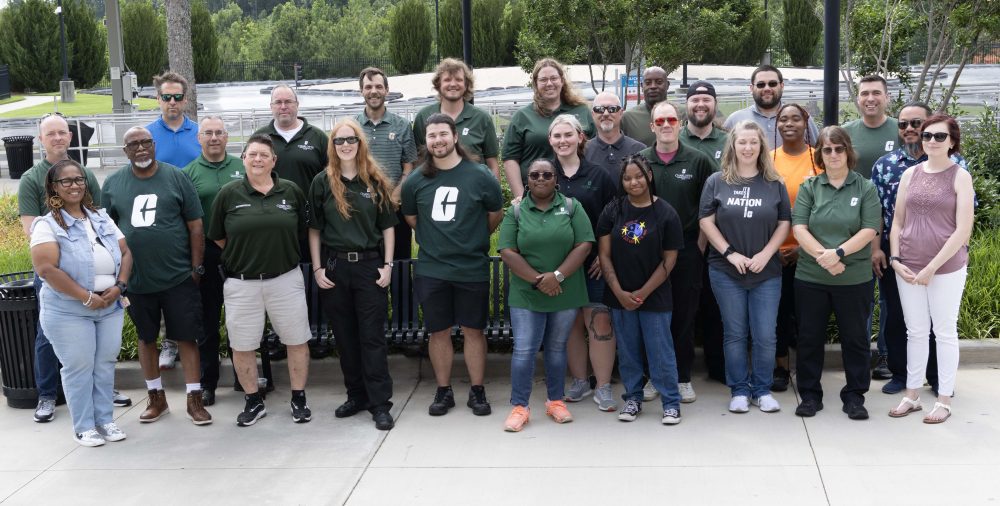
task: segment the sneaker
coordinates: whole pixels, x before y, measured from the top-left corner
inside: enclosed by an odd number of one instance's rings
[[[643,388],[643,401],[651,401],[655,399],[660,394],[652,384],[651,381],[647,381]]]
[[[106,441],[96,429],[91,429],[81,433],[76,433],[74,439],[79,444],[82,446],[91,447],[95,447],[104,445]]]
[[[749,397],[742,395],[732,396],[729,406],[729,411],[733,413],[747,413],[749,410]]]
[[[175,363],[178,357],[178,349],[176,341],[165,339],[162,342],[161,351],[159,357],[159,370],[166,370],[175,368]]]
[[[187,394],[187,417],[196,425],[207,425],[212,423],[212,417],[203,406],[203,394],[202,390],[195,390]]]
[[[141,413],[139,418],[141,423],[151,423],[156,421],[169,412],[169,408],[166,399],[164,390],[160,389],[158,390],[148,390],[148,397],[147,408]]]
[[[249,426],[255,424],[258,420],[266,415],[266,410],[262,400],[260,399],[259,395],[250,396],[246,394],[245,398],[246,402],[244,410],[237,416],[237,425],[243,427]]]
[[[39,399],[34,415],[34,421],[40,423],[46,423],[53,420],[56,401],[47,399]]]
[[[780,405],[776,399],[772,395],[768,394],[751,400],[753,404],[759,407],[760,411],[767,413],[772,413],[780,410]]]
[[[640,403],[634,400],[627,400],[618,415],[618,419],[621,421],[631,422],[635,420],[641,411],[641,407]]]
[[[446,414],[450,408],[455,407],[454,394],[451,386],[443,387],[438,386],[433,401],[429,407],[428,411],[431,416],[441,416]]]
[[[665,425],[675,425],[681,423],[681,415],[679,409],[670,408],[664,411],[662,416],[661,423]]]
[[[491,407],[486,397],[484,386],[480,385],[473,385],[470,389],[467,406],[472,409],[474,415],[479,416],[491,415]]]
[[[804,399],[797,407],[795,411],[795,415],[801,417],[811,417],[815,416],[817,412],[822,410],[823,406],[822,402],[810,399]]]
[[[304,396],[298,399],[293,396],[290,402],[292,418],[295,423],[308,423],[311,419],[311,411]]]
[[[678,383],[678,387],[681,398],[681,403],[693,403],[697,398],[691,382],[687,382],[685,383]]]
[[[905,384],[902,380],[892,379],[882,387],[881,391],[886,394],[897,394],[901,392],[905,389]]]
[[[790,381],[790,374],[789,370],[779,366],[774,369],[771,389],[772,391],[781,392],[787,391]]]
[[[504,430],[508,432],[520,432],[527,423],[528,424],[530,412],[528,408],[523,406],[514,406],[507,418],[505,422]]]
[[[869,414],[864,406],[858,403],[849,403],[842,406],[842,411],[847,414],[849,419],[854,420],[866,420],[869,418]]]
[[[574,378],[570,387],[564,396],[564,400],[568,402],[579,402],[585,397],[593,392],[588,379],[584,379]]]
[[[614,399],[612,387],[610,383],[598,387],[595,391],[593,398],[594,402],[598,404],[598,409],[601,411],[611,412],[617,410],[617,405]]]
[[[132,405],[131,399],[127,396],[120,393],[116,388],[113,392],[113,405],[116,407],[128,407]]]
[[[557,423],[563,424],[564,423],[572,422],[573,418],[564,401],[548,401],[545,403],[546,407],[546,415],[552,418]]]
[[[96,428],[97,432],[103,437],[105,441],[114,442],[120,441],[126,439],[126,435],[114,422],[110,422]]]
[[[872,378],[879,380],[886,380],[892,378],[892,374],[887,365],[887,355],[881,353],[878,357],[876,364],[872,372]]]
[[[387,431],[394,428],[394,421],[388,410],[381,410],[374,413],[372,416],[374,422],[377,430]]]

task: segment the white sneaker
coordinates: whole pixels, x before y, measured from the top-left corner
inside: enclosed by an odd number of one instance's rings
[[[110,422],[101,426],[97,427],[97,431],[101,434],[106,441],[115,442],[126,439],[126,435],[114,422]]]
[[[678,387],[681,398],[681,403],[691,403],[695,401],[697,397],[693,388],[692,383],[689,382],[685,383],[678,383]]]
[[[74,439],[79,445],[90,447],[95,447],[104,445],[106,441],[96,429],[91,429],[81,433],[76,433]]]
[[[175,366],[175,362],[177,359],[178,353],[177,342],[163,338],[161,352],[159,356],[159,369],[164,370],[173,369]]]
[[[657,398],[659,393],[650,381],[647,381],[643,389],[643,401],[651,401]]]
[[[749,410],[749,397],[741,395],[737,395],[732,397],[729,406],[729,411],[735,413],[747,413]]]
[[[768,394],[760,397],[752,399],[753,404],[759,407],[762,412],[769,413],[780,411],[780,406],[777,400],[772,395]]]

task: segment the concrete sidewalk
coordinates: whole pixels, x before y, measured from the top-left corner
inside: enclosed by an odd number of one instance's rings
[[[81,448],[72,441],[68,410],[61,406],[53,423],[33,424],[30,411],[0,407],[0,430],[5,436],[0,459],[0,503],[37,504],[54,500],[74,504],[435,504],[605,504],[613,502],[687,504],[985,504],[1000,500],[1000,491],[993,482],[1000,471],[1000,371],[997,365],[963,365],[959,373],[954,417],[937,427],[921,423],[921,412],[899,420],[885,416],[900,398],[879,393],[882,382],[874,382],[866,404],[873,419],[854,423],[841,412],[837,394],[844,381],[842,373],[828,368],[824,377],[826,409],[810,420],[793,415],[797,399],[794,391],[776,394],[782,412],[735,415],[727,411],[728,389],[696,373],[697,402],[682,406],[683,424],[670,428],[659,424],[659,400],[646,404],[646,410],[635,423],[618,422],[614,413],[599,413],[589,398],[570,407],[576,421],[562,427],[544,417],[544,385],[539,372],[532,395],[532,420],[521,434],[503,433],[510,388],[508,355],[490,355],[486,387],[495,411],[490,417],[475,417],[464,405],[468,388],[460,355],[455,359],[457,407],[440,419],[426,415],[435,388],[428,360],[393,356],[390,363],[394,378],[397,426],[391,433],[378,432],[365,412],[348,419],[334,419],[333,410],[346,398],[336,359],[313,361],[308,392],[314,421],[299,426],[290,421],[285,363],[276,363],[277,390],[267,397],[268,416],[251,428],[237,428],[235,418],[243,403],[241,394],[231,391],[231,368],[226,368],[213,413],[215,424],[196,428],[185,419],[181,371],[164,373],[173,412],[154,424],[140,425],[137,417],[146,404],[143,389],[127,388],[136,405],[116,410],[116,417],[129,439],[97,448]],[[123,364],[118,383],[133,383],[132,365]]]

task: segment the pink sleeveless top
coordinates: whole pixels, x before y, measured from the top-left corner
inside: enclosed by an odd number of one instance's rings
[[[925,268],[938,253],[956,229],[956,217],[957,195],[954,189],[954,180],[960,167],[956,164],[945,170],[938,173],[927,173],[924,169],[926,164],[922,163],[915,168],[907,190],[905,221],[900,236],[900,247],[899,251],[902,263],[915,273]],[[945,274],[957,271],[967,264],[968,257],[967,246],[963,246],[937,270],[935,274]]]

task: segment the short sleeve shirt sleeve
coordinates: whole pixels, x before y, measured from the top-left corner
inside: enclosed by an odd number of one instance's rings
[[[484,187],[483,200],[483,204],[488,212],[494,212],[502,210],[503,206],[503,198],[501,189],[498,181],[490,173],[484,166],[484,170],[480,177],[483,182]]]
[[[618,205],[617,200],[612,200],[605,206],[598,219],[596,229],[597,238],[609,235],[614,225],[614,207]]]
[[[513,116],[504,135],[503,156],[504,160],[520,160],[523,155],[524,133],[521,125],[526,119],[522,110],[518,110]]]
[[[778,204],[778,221],[791,221],[791,205],[786,186],[782,182],[779,187],[780,200]]]
[[[221,240],[226,239],[225,224],[224,225],[225,215],[225,211],[227,207],[227,202],[229,190],[224,186],[220,191],[213,204],[210,222],[205,225],[206,235],[210,240]]]
[[[716,195],[716,184],[720,176],[714,176],[709,177],[704,186],[699,205],[699,219],[713,215],[718,211],[719,201]],[[787,195],[785,199],[787,202]]]
[[[812,179],[808,179],[800,185],[795,205],[792,211],[792,225],[808,225],[810,216],[814,202]]]
[[[512,205],[505,213],[499,229],[499,233],[498,242],[496,247],[498,251],[503,249],[516,248],[516,241],[518,230],[518,224],[513,214],[514,207]]]
[[[326,181],[321,172],[321,174],[314,178],[310,185],[308,200],[311,211],[309,215],[308,224],[309,228],[320,230],[324,228],[325,224],[324,207]]]
[[[673,250],[680,250],[684,248],[683,230],[679,216],[675,210],[671,206],[667,205],[664,219],[662,221],[661,246],[664,251]]]
[[[577,201],[574,201],[574,211],[570,222],[574,232],[574,244],[578,244],[586,242],[595,242],[596,239],[593,232],[589,218]]]
[[[181,172],[177,171],[176,178],[179,182],[180,190],[182,194],[183,201],[182,214],[186,221],[191,221],[202,218],[204,214],[195,188],[192,181]]]
[[[404,163],[413,163],[418,159],[416,147],[412,130],[409,128],[400,128],[400,134],[402,138],[400,142],[402,150],[401,161]]]
[[[870,180],[862,179],[865,188],[862,200],[862,207],[861,224],[862,228],[866,228],[879,230],[881,223],[881,205],[878,196],[877,190]]]

